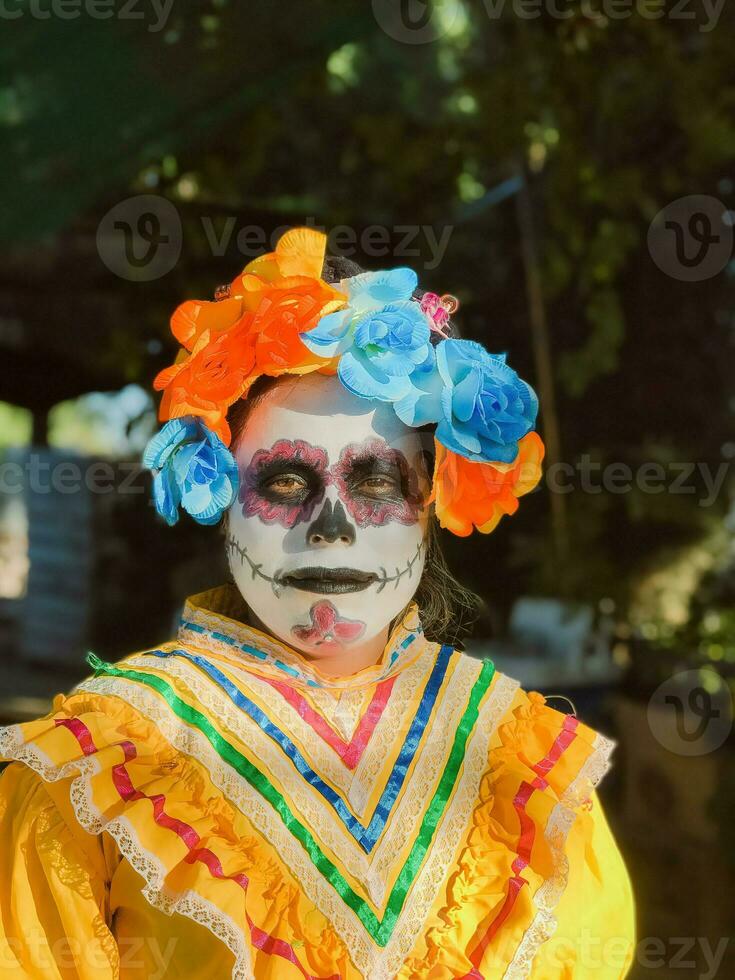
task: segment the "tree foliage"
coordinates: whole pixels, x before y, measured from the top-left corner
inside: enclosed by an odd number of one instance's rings
[[[663,205],[686,194],[711,194],[732,202],[735,135],[732,9],[724,9],[714,30],[700,21],[632,16],[618,21],[569,4],[570,17],[524,20],[507,4],[496,18],[489,2],[456,2],[457,17],[448,25],[434,4],[435,39],[425,44],[401,43],[388,35],[364,0],[289,0],[289,4],[178,1],[162,31],[125,20],[18,20],[11,25],[15,43],[3,53],[0,119],[6,138],[4,186],[9,188],[3,238],[9,255],[27,257],[43,242],[58,267],[60,242],[76,228],[90,234],[109,205],[133,193],[152,192],[171,198],[184,216],[184,250],[177,268],[160,282],[139,287],[117,281],[92,254],[96,287],[114,298],[122,315],[97,324],[90,355],[101,363],[125,364],[124,379],[146,383],[170,354],[165,312],[184,296],[206,295],[245,262],[233,236],[221,257],[215,256],[201,218],[220,231],[232,215],[237,227],[255,220],[266,229],[310,218],[327,227],[385,225],[395,246],[401,227],[450,229],[448,248],[437,268],[425,233],[415,233],[416,254],[368,258],[366,265],[411,263],[429,287],[461,296],[464,333],[508,354],[522,375],[534,377],[517,219],[512,198],[495,204],[493,189],[524,165],[530,173],[560,409],[564,459],[574,464],[584,453],[606,463],[691,462],[717,468],[732,430],[732,283],[727,274],[695,285],[668,278],[657,268],[647,250],[648,225]],[[724,513],[725,492],[709,507],[698,506],[697,495],[574,492],[568,499],[572,550],[565,587],[581,597],[615,596],[621,600],[664,545],[688,541]],[[475,584],[501,599],[523,588],[559,589],[561,571],[546,563],[548,510],[543,494],[536,494],[517,518],[488,541],[474,542]],[[90,291],[82,272],[77,301]]]

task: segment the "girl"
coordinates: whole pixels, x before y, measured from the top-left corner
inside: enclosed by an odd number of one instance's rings
[[[301,228],[282,237],[275,252],[254,261],[210,303],[183,303],[171,320],[183,353],[157,380],[164,426],[146,449],[158,511],[172,524],[182,508],[203,524],[222,523],[233,583],[187,600],[177,638],[114,665],[89,657],[95,675],[55,702],[51,716],[0,732],[0,757],[14,761],[0,777],[0,975],[4,978],[254,978],[356,980],[624,977],[633,949],[632,899],[627,876],[594,791],[608,764],[612,743],[483,662],[456,651],[451,641],[472,597],[452,579],[437,547],[436,522],[460,535],[490,531],[538,481],[543,447],[535,431],[536,395],[500,357],[450,335],[454,298],[420,293],[410,269],[368,273],[324,259],[325,237]]]

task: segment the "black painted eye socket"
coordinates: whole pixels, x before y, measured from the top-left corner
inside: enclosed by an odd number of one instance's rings
[[[351,484],[351,493],[376,499],[395,499],[403,496],[401,481],[391,476],[380,474],[375,474],[361,479]]]
[[[281,461],[263,467],[257,476],[256,489],[259,495],[270,502],[303,503],[311,496],[320,492],[323,488],[323,482],[321,476],[313,469],[307,466],[295,465],[291,462]]]
[[[391,461],[378,458],[371,457],[366,459],[358,460],[353,464],[345,482],[351,495],[374,500],[387,500],[398,501],[406,498],[407,491],[407,481],[400,467]]]
[[[293,473],[283,473],[271,477],[260,484],[261,491],[274,499],[288,501],[298,499],[309,493],[311,488],[308,482],[303,476]]]

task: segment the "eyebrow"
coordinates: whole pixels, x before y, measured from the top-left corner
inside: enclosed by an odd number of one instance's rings
[[[405,460],[404,454],[397,448],[392,446],[385,440],[379,437],[371,436],[358,443],[349,443],[342,448],[339,455],[339,462],[344,462],[346,457],[353,461],[372,459]]]
[[[275,455],[270,459],[258,461],[255,466],[255,471],[257,476],[261,476],[265,473],[276,472],[285,470],[294,471],[303,471],[311,473],[319,473],[321,468],[312,462],[291,458],[285,455]]]
[[[298,470],[309,473],[316,473],[323,472],[326,468],[328,460],[326,451],[321,447],[312,445],[302,440],[289,440],[279,439],[269,449],[261,448],[254,453],[247,468],[249,472],[259,477],[265,472],[274,472],[282,470],[286,467],[292,470]]]
[[[350,461],[347,465],[348,472],[353,473],[360,470],[371,471],[395,472],[402,474],[404,470],[408,465],[402,454],[390,458],[369,452]]]

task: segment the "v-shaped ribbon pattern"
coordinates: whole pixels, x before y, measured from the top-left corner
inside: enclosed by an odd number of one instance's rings
[[[283,751],[303,778],[320,793],[365,852],[370,853],[381,833],[405,780],[407,772],[425,728],[453,650],[445,645],[441,650],[427,683],[417,712],[410,724],[406,738],[370,821],[365,826],[352,814],[342,798],[310,766],[299,749],[283,731],[215,665],[203,657],[190,654],[182,650],[165,651],[161,650],[151,651],[149,655],[161,658],[177,656],[196,664],[217,684],[233,703],[255,721]]]

